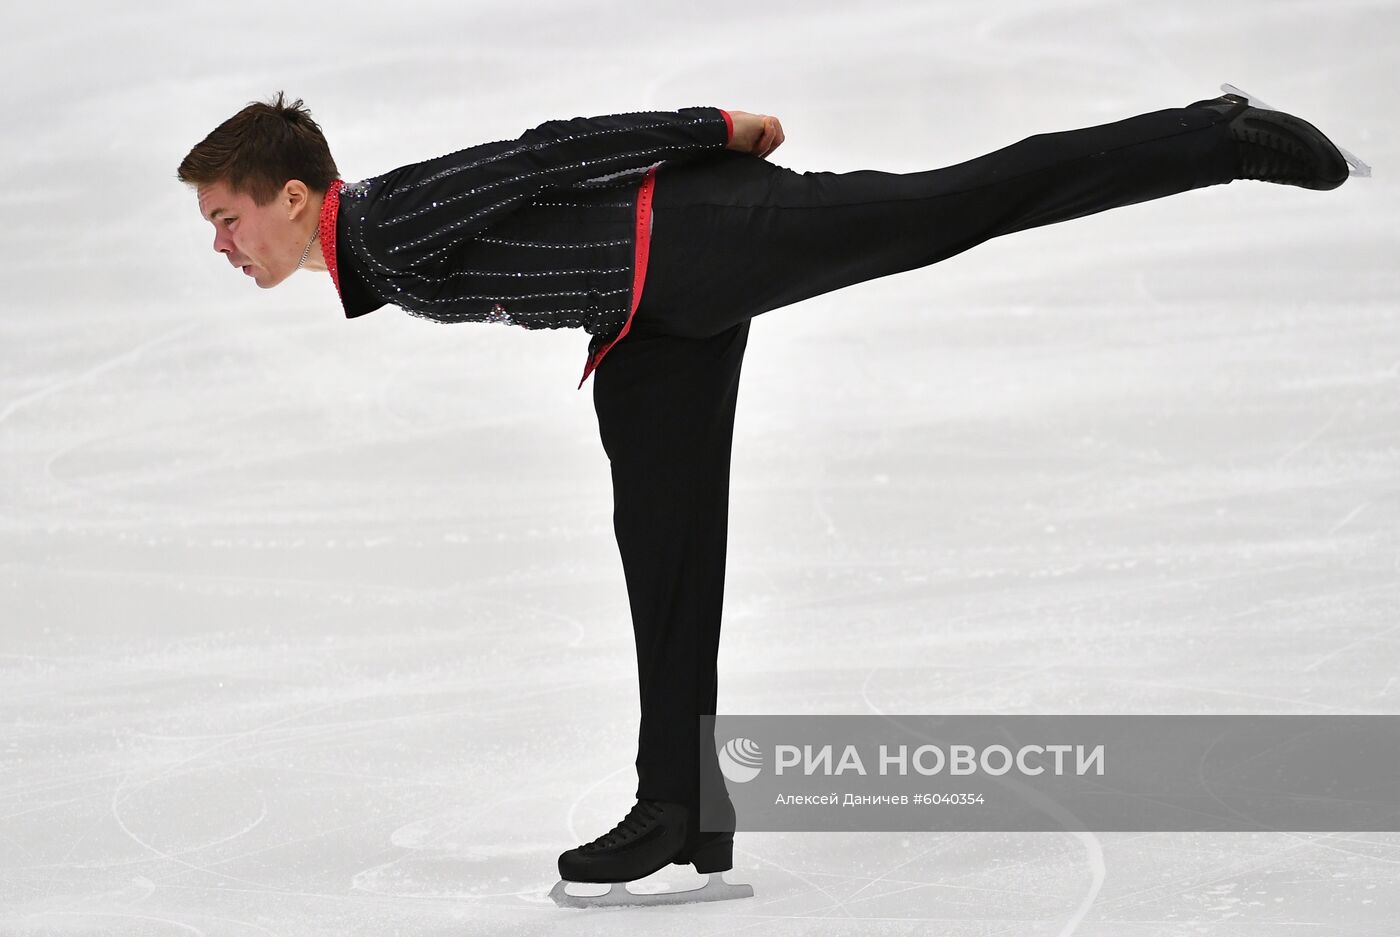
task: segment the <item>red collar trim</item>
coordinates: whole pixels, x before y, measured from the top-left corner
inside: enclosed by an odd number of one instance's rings
[[[323,257],[339,296],[340,290],[336,250],[336,228],[340,198],[340,190],[345,184],[342,179],[336,179],[331,182],[326,193],[321,210],[319,225],[319,233]],[[343,308],[344,303],[342,295],[341,300]]]

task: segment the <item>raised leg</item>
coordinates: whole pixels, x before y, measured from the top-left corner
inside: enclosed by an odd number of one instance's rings
[[[928,171],[903,174],[864,170],[842,173],[793,171],[732,150],[708,160],[661,169],[657,175],[650,263],[637,320],[673,335],[710,336],[763,312],[870,279],[933,264],[995,237],[1233,180],[1238,159],[1223,114],[1204,108],[1171,108],[1087,128],[1035,135],[966,162]]]

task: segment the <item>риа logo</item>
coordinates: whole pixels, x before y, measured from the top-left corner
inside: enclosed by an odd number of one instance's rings
[[[718,757],[722,773],[728,780],[738,783],[748,782],[758,775],[762,767],[762,756],[760,747],[752,740],[740,737],[732,739],[725,744]]]

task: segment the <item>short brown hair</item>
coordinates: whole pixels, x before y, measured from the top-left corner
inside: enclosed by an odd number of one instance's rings
[[[270,102],[253,102],[222,123],[184,157],[177,171],[177,179],[195,187],[223,181],[236,193],[248,194],[259,207],[273,201],[287,181],[294,178],[302,181],[312,190],[324,193],[339,174],[322,131],[300,99],[288,105],[284,103],[284,93],[280,91]]]

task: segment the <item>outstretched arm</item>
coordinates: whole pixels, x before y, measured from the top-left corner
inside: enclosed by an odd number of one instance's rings
[[[662,161],[683,161],[718,151],[732,143],[731,120],[727,112],[715,107],[688,107],[675,112],[640,112],[545,122],[515,140],[488,143],[399,168],[368,181],[364,203],[366,234],[394,268],[405,271],[439,257],[463,240],[483,230],[548,187],[563,187],[590,180],[640,173]]]

